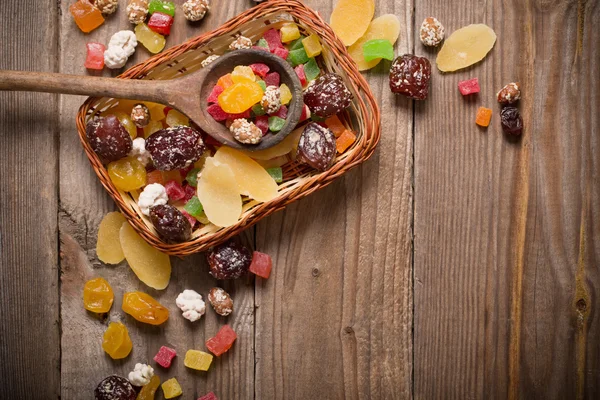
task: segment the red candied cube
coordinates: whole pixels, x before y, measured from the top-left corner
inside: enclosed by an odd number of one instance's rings
[[[250,266],[249,271],[256,275],[265,279],[268,279],[270,275],[272,267],[272,261],[271,257],[267,254],[256,251],[254,251],[252,261]]]
[[[224,325],[219,331],[216,336],[206,341],[206,346],[208,350],[212,352],[215,356],[219,356],[226,352],[230,349],[237,337],[236,333],[227,325]]]
[[[268,86],[275,86],[279,87],[280,83],[280,77],[279,73],[275,72],[272,72],[267,74],[264,78],[265,84]]]
[[[196,219],[184,210],[180,210],[181,212],[184,216],[189,222],[192,228],[194,227],[197,221]]]
[[[284,59],[287,59],[289,52],[290,51],[283,47],[279,48],[276,48],[272,53]]]
[[[266,31],[263,36],[264,38],[267,42],[268,43],[269,49],[272,53],[278,48],[282,48],[284,47],[281,41],[281,34],[279,30],[273,29],[269,29],[271,30]]]
[[[311,114],[310,110],[307,105],[304,105],[300,118],[299,122],[305,121],[311,117]]]
[[[212,90],[207,100],[208,103],[217,103],[218,99],[218,96],[225,90],[219,85],[215,85]]]
[[[302,64],[299,65],[294,68],[294,69],[296,73],[297,74],[302,86],[304,86],[307,84],[307,80],[304,69],[304,65]]]
[[[250,66],[254,74],[264,78],[269,71],[270,69],[267,64],[261,63],[254,63],[256,64],[251,64]]]
[[[463,96],[480,92],[480,87],[478,82],[478,78],[475,78],[463,81],[459,81],[458,86],[459,90]]]
[[[268,116],[264,115],[265,116],[259,116],[255,117],[255,119],[254,124],[259,128],[260,128],[264,136],[268,131],[269,127],[268,120]]]
[[[181,177],[185,179],[187,175],[194,167],[194,165],[192,164],[185,168],[179,170]]]
[[[195,194],[196,196],[196,189],[193,187],[189,185],[185,185],[184,188],[185,195],[183,199],[186,202],[190,200]]]
[[[151,16],[147,24],[148,27],[155,32],[164,35],[170,35],[171,27],[173,23],[173,17],[167,14],[159,12],[154,12]]]
[[[222,110],[222,108],[217,104],[213,104],[207,107],[207,111],[213,118],[214,119],[219,122],[224,121],[229,117],[229,114]]]
[[[228,114],[228,119],[235,120],[235,119],[244,118],[250,118],[250,108],[242,113],[236,114]]]
[[[165,368],[169,368],[171,365],[173,359],[176,355],[176,351],[173,349],[165,346],[161,346],[158,353],[155,355],[154,360],[156,362],[160,365]]]
[[[287,117],[287,112],[288,110],[286,106],[285,105],[281,105],[281,106],[277,112],[273,114],[269,114],[272,116],[276,116],[281,118],[284,119]]]
[[[197,399],[198,400],[218,400],[217,396],[212,392],[210,392],[205,395]]]
[[[172,180],[165,183],[165,188],[170,201],[178,201],[184,199],[186,194],[184,188],[177,182],[173,180]]]
[[[103,44],[91,42],[86,44],[87,50],[87,54],[86,59],[84,65],[86,69],[101,70],[104,68],[104,53],[106,48]]]

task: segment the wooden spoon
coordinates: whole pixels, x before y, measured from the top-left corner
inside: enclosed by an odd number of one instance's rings
[[[158,80],[122,79],[47,73],[0,70],[0,90],[44,92],[151,101],[169,106],[178,110],[185,114],[205,132],[221,143],[231,147],[253,151],[272,147],[284,139],[295,127],[299,121],[303,109],[302,86],[293,68],[282,58],[262,50],[245,49],[231,52],[221,56],[204,68],[175,79]],[[269,66],[271,71],[278,72],[282,82],[288,86],[292,94],[285,125],[280,132],[265,134],[261,142],[255,145],[237,142],[227,127],[222,123],[215,121],[207,111],[207,99],[212,89],[220,77],[232,71],[235,66],[248,64],[263,63]]]

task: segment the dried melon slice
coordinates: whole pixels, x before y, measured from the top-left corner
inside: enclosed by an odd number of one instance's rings
[[[110,212],[104,216],[99,226],[96,250],[98,259],[103,262],[109,264],[117,264],[123,261],[125,258],[123,251],[119,242],[119,234],[121,227],[126,221],[125,217],[119,212]]]
[[[274,180],[262,166],[240,151],[222,145],[214,155],[214,159],[229,166],[233,172],[239,188],[239,193],[261,202],[266,202],[276,197],[278,192],[278,185]]]
[[[165,289],[168,285],[170,280],[171,270],[170,259],[168,255],[161,252],[151,246],[140,236],[137,233],[129,223],[125,222],[120,229],[120,243],[129,266],[140,280],[149,287],[159,290]]]
[[[382,59],[375,59],[369,62],[365,61],[363,54],[363,45],[368,41],[378,39],[388,40],[393,45],[398,39],[400,31],[400,23],[398,17],[392,14],[386,14],[372,20],[368,28],[364,35],[348,48],[348,51],[351,57],[356,63],[360,71],[371,69],[377,65]]]
[[[346,46],[354,44],[366,31],[373,17],[375,8],[374,0],[338,0],[330,17],[330,24],[333,30]]]
[[[481,61],[494,46],[496,39],[496,34],[491,28],[484,24],[472,24],[459,29],[451,34],[445,41],[436,59],[437,66],[440,71],[447,72],[455,71],[469,66]]]
[[[221,227],[225,227],[233,225],[238,221],[242,211],[242,202],[237,181],[231,167],[214,159],[213,157],[208,157],[197,184],[197,194],[200,201],[204,208],[205,213],[209,221],[215,225]]]
[[[302,126],[289,133],[281,142],[274,146],[263,150],[253,151],[242,151],[243,153],[256,160],[269,160],[281,156],[285,155],[289,153],[297,146],[300,137],[305,126]]]

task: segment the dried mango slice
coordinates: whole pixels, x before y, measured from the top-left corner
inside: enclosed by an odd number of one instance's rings
[[[496,39],[496,34],[491,28],[484,24],[473,24],[459,29],[451,34],[445,41],[436,59],[437,66],[440,71],[447,72],[455,71],[472,65],[482,60],[494,46]]]
[[[136,232],[127,221],[122,226],[120,230],[120,243],[127,261],[132,270],[143,283],[152,288],[159,290],[165,289],[169,284],[171,272],[171,266],[169,256],[157,250],[151,246],[141,237]]]
[[[119,233],[122,226],[126,221],[125,217],[119,212],[109,212],[101,221],[98,231],[98,236],[96,250],[98,258],[101,261],[108,264],[117,264],[124,260],[125,256],[119,242]]]
[[[239,188],[239,193],[259,201],[265,202],[277,197],[278,187],[274,180],[262,166],[240,151],[222,145],[214,155],[214,159],[229,166],[233,172]]]
[[[359,40],[347,49],[351,57],[357,64],[359,71],[367,70],[376,66],[382,59],[375,59],[369,62],[365,61],[363,51],[363,46],[366,42],[377,39],[381,39],[388,40],[392,45],[397,41],[400,31],[400,23],[398,17],[392,14],[386,14],[372,20],[365,34]]]
[[[330,17],[330,24],[333,30],[346,46],[352,45],[366,32],[370,22],[373,18],[375,8],[375,4],[373,0],[338,0]]]
[[[243,151],[243,153],[255,160],[270,160],[277,157],[285,155],[291,152],[297,146],[304,127],[302,126],[289,133],[287,137],[282,140],[281,142],[274,146],[263,150],[253,151]]]
[[[242,211],[242,202],[237,181],[231,167],[216,160],[212,157],[208,157],[197,184],[197,195],[204,208],[205,213],[209,221],[215,225],[221,227],[226,227],[237,223]]]

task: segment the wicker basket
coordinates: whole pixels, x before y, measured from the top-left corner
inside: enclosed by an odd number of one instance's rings
[[[380,118],[379,109],[365,80],[349,56],[343,44],[318,14],[299,1],[293,0],[269,0],[239,15],[215,30],[192,39],[151,58],[131,68],[119,77],[123,79],[171,79],[201,68],[200,62],[211,54],[222,54],[236,35],[241,34],[256,41],[267,30],[293,19],[306,34],[317,33],[321,38],[323,49],[321,67],[342,76],[354,96],[354,100],[348,109],[344,123],[357,134],[357,139],[350,149],[337,157],[333,166],[327,172],[319,172],[292,160],[283,166],[284,180],[279,186],[279,196],[266,203],[258,203],[249,199],[244,200],[242,215],[238,223],[226,228],[220,228],[211,224],[202,226],[194,231],[191,241],[178,244],[167,244],[158,237],[149,219],[141,213],[137,204],[138,193],[126,193],[116,188],[110,180],[105,167],[89,145],[85,132],[86,123],[96,115],[118,105],[119,100],[106,98],[90,98],[81,106],[77,118],[77,125],[80,139],[94,170],[102,183],[136,231],[152,246],[171,255],[186,255],[205,250],[239,233],[265,217],[283,208],[288,204],[305,196],[327,185],[353,167],[363,162],[371,156],[380,138],[379,126]]]

